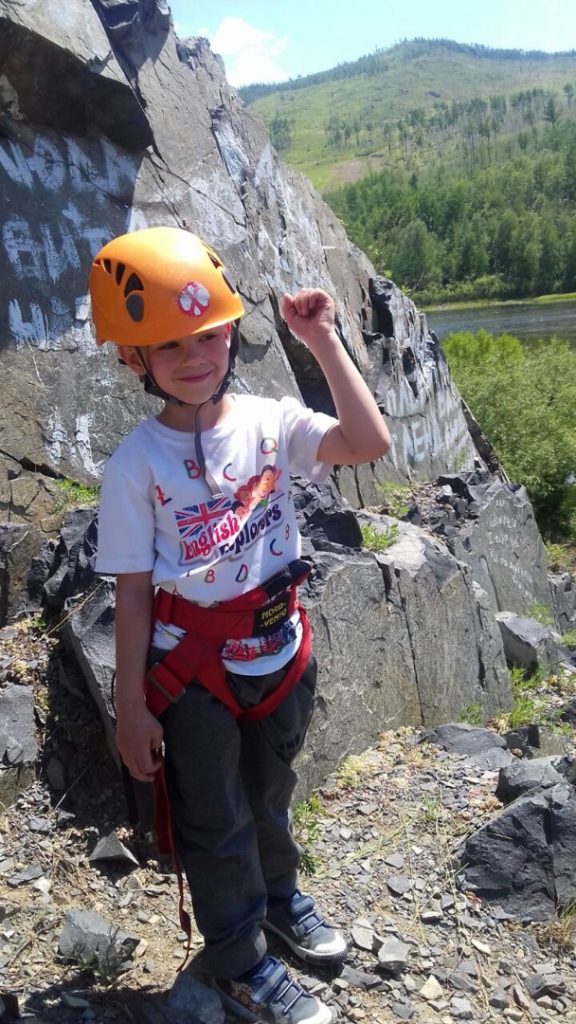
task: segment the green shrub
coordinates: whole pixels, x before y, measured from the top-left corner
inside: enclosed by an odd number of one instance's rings
[[[389,548],[398,539],[398,526],[393,523],[385,532],[381,532],[369,525],[361,525],[362,544],[364,548],[377,553],[382,552]]]

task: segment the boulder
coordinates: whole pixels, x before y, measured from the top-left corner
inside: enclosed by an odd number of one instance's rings
[[[512,758],[507,749],[505,739],[491,730],[477,727],[459,722],[440,725],[425,735],[426,739],[436,743],[449,752],[465,755],[470,763],[486,770],[493,770],[510,765]]]
[[[495,793],[496,797],[505,805],[511,802],[531,790],[540,788],[544,789],[565,782],[564,774],[559,769],[562,764],[562,758],[558,756],[551,756],[526,760],[514,760],[509,766],[501,768]]]
[[[531,673],[539,666],[548,670],[556,671],[563,667],[570,671],[576,671],[576,665],[572,665],[572,656],[570,650],[561,644],[559,634],[537,621],[526,616],[519,616],[511,612],[500,612],[495,615],[502,637],[506,659],[512,665],[520,667]]]
[[[482,898],[496,903],[505,911],[525,921],[540,921],[554,918],[558,909],[569,906],[576,897],[576,788],[565,782],[545,788],[531,791],[517,799],[467,840],[458,852],[456,860],[459,868],[458,884]]]

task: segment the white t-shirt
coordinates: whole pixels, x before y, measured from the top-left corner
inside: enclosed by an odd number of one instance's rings
[[[214,495],[197,463],[194,435],[167,427],[152,416],[134,429],[111,457],[105,469],[101,497],[96,571],[108,575],[152,571],[152,584],[206,606],[234,598],[258,586],[300,555],[300,541],[293,503],[289,495],[290,471],[318,483],[327,478],[332,466],[317,462],[317,451],[324,434],[337,422],[332,417],[304,408],[295,398],[277,400],[236,395],[231,410],[213,429],[201,432],[202,446],[207,470],[221,493]],[[299,644],[298,616],[263,644],[256,637],[252,643],[229,641],[222,650],[225,665],[243,674],[263,674],[283,666],[292,656]],[[168,650],[175,645],[182,631],[157,625],[152,643]]]

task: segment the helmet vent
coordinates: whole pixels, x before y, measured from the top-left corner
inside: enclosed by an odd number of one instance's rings
[[[101,264],[106,272],[111,275],[112,269],[111,260],[109,259],[103,259]]]
[[[223,267],[223,263],[218,256],[209,246],[205,246],[206,252],[213,265],[217,269]]]
[[[119,262],[116,267],[115,276],[117,286],[118,284],[119,286],[121,282],[126,268],[124,263]]]
[[[125,285],[124,290],[124,295],[127,296],[134,291],[143,291],[144,287],[142,282],[140,278],[133,272],[128,279]]]
[[[232,281],[227,275],[223,269],[222,274],[223,279],[233,295],[237,294],[237,289],[235,285]]]
[[[144,314],[144,301],[142,296],[138,294],[130,294],[126,300],[126,308],[129,315],[133,321],[138,323],[142,321]]]

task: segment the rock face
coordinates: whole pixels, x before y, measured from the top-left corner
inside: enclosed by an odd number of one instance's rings
[[[134,0],[120,5],[109,0],[72,0],[65,9],[35,0],[0,0],[0,107],[4,121],[0,149],[0,181],[5,202],[0,237],[3,266],[0,323],[4,399],[0,413],[0,449],[26,470],[37,468],[83,481],[97,481],[106,457],[150,405],[110,350],[97,352],[90,333],[86,281],[92,255],[113,235],[154,223],[188,225],[217,247],[237,281],[247,309],[236,388],[269,394],[302,394],[318,408],[331,405],[325,386],[308,352],[288,335],[277,310],[281,294],[303,285],[319,284],[337,297],[340,338],[371,381],[392,427],[395,447],[376,477],[425,477],[463,465],[472,466],[475,450],[439,348],[412,304],[389,282],[371,282],[372,267],[348,241],[340,224],[305,179],[281,166],[260,121],[253,117],[226,83],[221,64],[203,40],[177,41],[164,0]],[[357,504],[367,501],[375,488],[370,470],[364,470],[359,484],[349,470],[346,487]]]
[[[455,560],[442,543],[409,524],[399,523],[396,542],[378,556],[344,545],[360,541],[360,531],[352,511],[342,508],[334,489],[311,486],[297,488],[298,515],[307,555],[313,562],[313,573],[300,593],[310,616],[319,668],[319,697],[310,735],[299,765],[302,793],[321,783],[344,756],[364,750],[384,731],[407,723],[433,725],[455,716],[471,705],[478,705],[486,717],[511,703],[511,691],[498,628],[489,611],[486,596],[472,579],[468,566]],[[113,753],[114,594],[112,581],[94,578],[90,564],[94,557],[95,527],[93,513],[82,511],[69,515],[45,590],[51,610],[67,610],[63,639],[79,665],[104,722]]]

